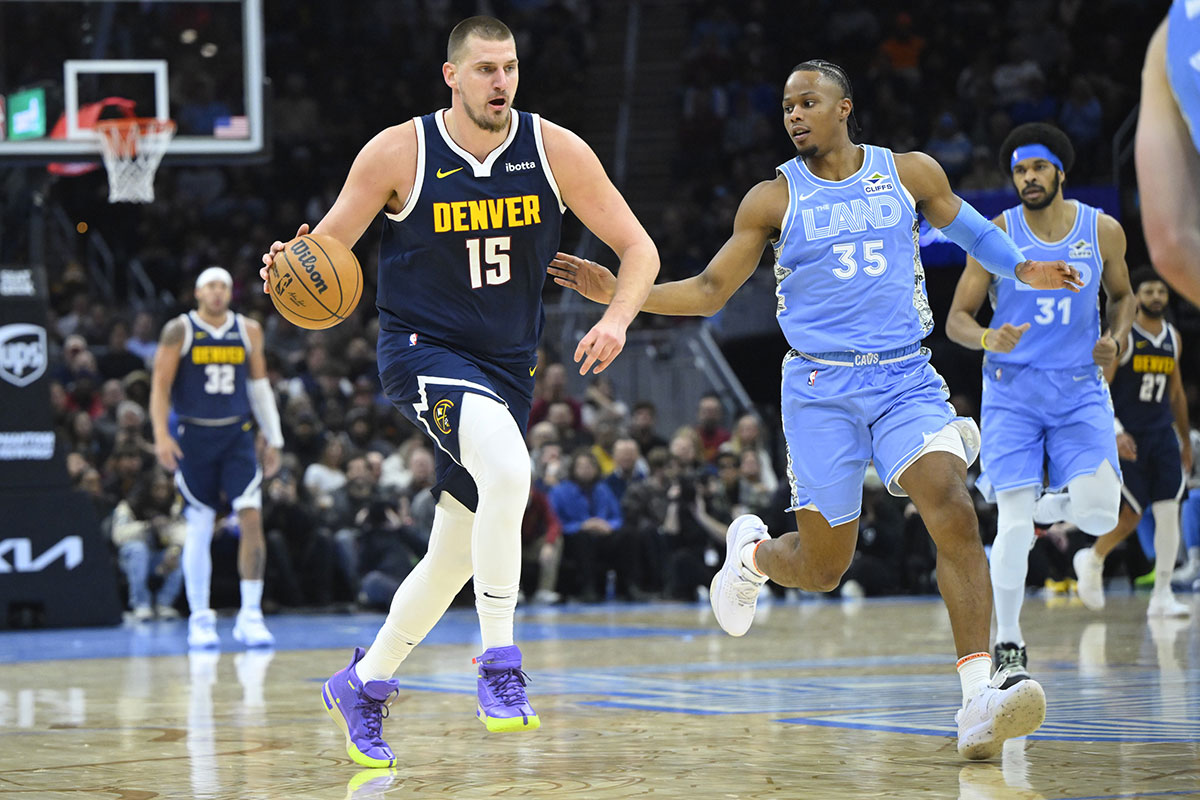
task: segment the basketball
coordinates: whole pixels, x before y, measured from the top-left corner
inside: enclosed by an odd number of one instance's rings
[[[345,320],[356,307],[363,291],[363,277],[360,265],[352,251],[339,241],[329,235],[307,234],[288,242],[274,260],[268,273],[270,296],[276,308],[285,319],[297,326],[314,331],[329,328]]]

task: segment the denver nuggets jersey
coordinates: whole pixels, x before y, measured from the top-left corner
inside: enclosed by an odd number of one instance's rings
[[[1173,427],[1174,418],[1170,404],[1169,376],[1177,369],[1179,334],[1175,327],[1164,321],[1163,330],[1155,337],[1135,322],[1127,346],[1110,387],[1116,416],[1127,430],[1135,434]]]
[[[829,181],[816,177],[798,156],[777,168],[788,181],[789,203],[778,241],[774,245],[777,288],[777,319],[791,347],[810,354],[839,351],[884,352],[918,342],[932,330],[933,319],[925,291],[924,276],[917,240],[917,215],[914,200],[900,182],[891,150],[864,144],[864,164],[855,174],[841,181]]]
[[[1064,260],[1079,271],[1083,284],[1079,292],[1035,290],[1023,282],[993,277],[990,293],[994,311],[990,327],[994,329],[1006,323],[1018,326],[1027,322],[1031,325],[1010,353],[987,352],[988,363],[1022,364],[1044,369],[1070,369],[1094,364],[1092,351],[1100,335],[1099,292],[1103,267],[1097,231],[1098,209],[1076,201],[1068,201],[1076,207],[1075,221],[1069,232],[1057,242],[1044,242],[1033,233],[1026,222],[1022,205],[1003,212],[1006,231],[1029,260]]]
[[[1175,0],[1169,11],[1165,63],[1168,80],[1182,115],[1188,126],[1194,147],[1200,152],[1200,61],[1196,58],[1200,50],[1200,6],[1193,0]]]
[[[442,111],[414,119],[418,144],[417,172],[413,190],[399,213],[387,215],[381,242],[377,303],[380,313],[381,339],[394,334],[410,339],[414,335],[492,362],[515,366],[533,364],[545,317],[541,297],[547,266],[558,249],[562,213],[565,208],[546,159],[538,115],[513,111],[508,138],[481,163],[452,141],[446,128]]]
[[[171,397],[174,414],[180,418],[209,420],[245,418],[251,415],[247,385],[250,342],[242,315],[228,312],[225,323],[215,328],[202,321],[193,310],[181,318],[186,326],[180,361],[172,389]]]

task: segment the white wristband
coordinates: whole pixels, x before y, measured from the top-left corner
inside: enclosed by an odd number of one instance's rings
[[[1113,424],[1114,430],[1114,434],[1119,435],[1125,432],[1125,430],[1122,424],[1119,419],[1114,416]]]
[[[276,407],[274,395],[268,377],[258,378],[247,381],[250,403],[255,417],[267,443],[272,447],[281,448],[284,444],[281,428],[280,418]]]

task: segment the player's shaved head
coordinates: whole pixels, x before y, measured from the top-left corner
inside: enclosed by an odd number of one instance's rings
[[[463,20],[456,25],[450,34],[447,47],[447,61],[457,65],[462,57],[465,45],[469,37],[473,35],[487,41],[502,41],[514,39],[512,32],[502,21],[489,16],[474,16]]]

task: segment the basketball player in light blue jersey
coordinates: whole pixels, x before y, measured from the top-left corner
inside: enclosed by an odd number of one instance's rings
[[[911,496],[938,547],[938,579],[949,611],[959,662],[964,707],[957,713],[959,753],[972,760],[997,756],[1005,739],[1031,733],[1044,719],[1045,697],[1040,685],[1029,679],[1005,690],[989,678],[990,584],[974,508],[966,487],[966,469],[978,451],[978,431],[970,420],[957,419],[947,401],[948,389],[919,342],[933,329],[917,240],[918,212],[997,274],[1046,290],[1074,289],[1080,275],[1063,261],[1027,261],[1010,238],[952,192],[945,174],[933,159],[922,153],[893,154],[888,149],[852,143],[847,126],[853,107],[850,83],[842,69],[826,61],[807,61],[794,68],[783,87],[783,122],[800,155],[780,166],[776,178],[751,188],[736,213],[733,235],[699,276],[654,286],[643,310],[670,315],[710,315],[718,311],[755,270],[768,243],[774,247],[779,323],[793,349],[783,363],[782,411],[797,531],[772,540],[758,516],[742,515],[729,527],[725,565],[714,579],[710,595],[718,623],[733,636],[745,635],[752,622],[759,590],[768,577],[785,586],[824,592],[835,588],[854,557],[865,470],[872,461],[891,493]],[[600,303],[612,297],[613,275],[598,264],[561,253],[550,268],[557,281]]]
[[[197,309],[169,321],[163,329],[155,356],[149,409],[157,458],[162,467],[175,473],[175,482],[185,500],[186,537],[181,560],[190,612],[188,642],[193,650],[220,646],[210,599],[212,567],[210,549],[218,509],[227,502],[238,516],[240,533],[238,562],[241,606],[232,634],[246,646],[265,647],[275,643],[260,612],[266,554],[261,518],[262,472],[257,462],[252,414],[267,443],[263,458],[268,478],[278,470],[283,439],[275,399],[267,375],[262,328],[258,323],[230,310],[232,278],[223,267],[210,267],[199,274],[195,286]]]
[[[997,624],[995,668],[1008,670],[1011,681],[1027,677],[1027,654],[1019,623],[1035,519],[1045,523],[1068,520],[1093,537],[1104,534],[1116,525],[1120,502],[1120,472],[1108,386],[1100,370],[1114,363],[1129,333],[1136,305],[1129,283],[1124,232],[1117,220],[1093,207],[1063,198],[1061,186],[1074,161],[1074,149],[1064,132],[1044,123],[1028,123],[1013,130],[1000,147],[1000,161],[1010,172],[1021,202],[994,220],[1030,258],[1063,259],[1079,272],[1082,285],[1078,294],[1039,291],[1011,281],[997,280],[970,257],[958,283],[947,321],[947,336],[966,348],[986,351],[983,365],[981,485],[991,487],[997,507],[997,532],[990,565]],[[978,324],[974,317],[989,295],[994,309],[988,329]],[[1101,332],[1099,292],[1104,287],[1108,328]],[[1068,493],[1041,495],[1044,481],[1052,493],[1066,488]]]
[[[427,554],[397,589],[387,617],[369,649],[356,648],[351,663],[323,684],[325,709],[347,737],[347,752],[356,763],[369,767],[393,767],[397,757],[382,736],[382,722],[399,684],[392,674],[441,617],[467,580],[472,578],[484,652],[474,660],[477,672],[477,717],[489,731],[533,731],[541,724],[528,699],[521,651],[513,639],[513,624],[521,565],[521,528],[531,480],[524,430],[532,401],[537,344],[544,320],[542,293],[547,265],[558,249],[562,213],[568,208],[622,260],[622,278],[612,307],[579,342],[575,355],[583,374],[602,371],[623,349],[626,329],[640,308],[658,271],[657,250],[590,148],[577,134],[512,106],[520,75],[513,33],[499,20],[479,15],[460,22],[451,33],[441,75],[451,94],[451,106],[383,130],[362,148],[335,203],[315,229],[352,247],[372,222],[385,226],[380,248],[377,306],[381,314],[378,353],[381,381],[391,403],[434,441],[438,462],[437,505]],[[277,241],[262,259],[267,266],[284,245]]]
[[[1195,58],[1200,49],[1200,5],[1192,0],[1174,0],[1167,16],[1151,38],[1143,67],[1141,101],[1135,141],[1135,157],[1142,223],[1151,261],[1165,280],[1192,303],[1200,307],[1200,61]]]

